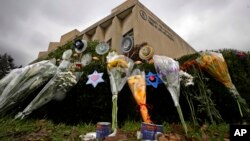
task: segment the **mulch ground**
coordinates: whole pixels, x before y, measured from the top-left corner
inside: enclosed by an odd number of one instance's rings
[[[200,141],[200,140],[204,141],[208,141],[216,139],[216,140],[220,140],[229,141],[229,135],[225,135],[224,138],[224,139],[219,136],[219,134],[214,133],[214,135],[210,136],[205,133],[205,131],[201,134],[203,135],[199,138],[195,137],[188,137],[181,133],[181,134],[177,132],[173,132],[161,134],[157,136],[157,140],[160,141]],[[14,141],[51,141],[53,140],[51,136],[52,130],[50,130],[45,127],[42,126],[36,130],[32,132],[26,133],[28,132],[21,132],[6,134],[6,136],[10,136],[10,137],[14,138]],[[107,137],[103,140],[106,141],[137,141],[136,132],[125,132],[121,130],[118,130],[116,136],[112,137]],[[73,127],[70,133],[66,135],[61,135],[68,141],[82,141],[80,137],[78,137],[82,134],[80,133],[74,128]],[[201,130],[205,130],[207,129],[203,129]],[[91,141],[96,141],[94,140],[93,140]]]

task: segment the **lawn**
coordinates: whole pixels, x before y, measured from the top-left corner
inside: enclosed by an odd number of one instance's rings
[[[0,140],[3,141],[65,141],[81,141],[80,135],[86,134],[86,133],[95,131],[95,125],[91,123],[80,123],[76,125],[67,125],[63,123],[55,124],[52,121],[44,119],[33,119],[15,120],[10,117],[2,117],[0,120]],[[164,133],[165,137],[174,140],[189,140],[193,141],[206,140],[229,140],[229,125],[225,123],[222,123],[215,125],[204,124],[200,126],[193,126],[192,124],[188,124],[188,131],[189,129],[188,135],[185,135],[181,125],[173,123],[164,123]],[[118,132],[119,139],[126,140],[136,140],[136,132],[140,130],[140,122],[126,121],[120,128]],[[118,140],[116,139],[108,138],[110,139],[105,140]]]

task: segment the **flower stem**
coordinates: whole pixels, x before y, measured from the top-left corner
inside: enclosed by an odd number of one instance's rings
[[[112,130],[118,129],[117,128],[117,113],[118,109],[117,105],[118,97],[115,97],[112,101],[113,105],[112,106]]]
[[[243,112],[242,114],[241,106],[238,99],[236,99],[237,104],[240,112],[241,117],[243,117]]]
[[[188,92],[184,92],[184,96],[185,96],[189,106],[192,118],[194,125],[198,125],[197,119],[195,113],[194,105],[193,104],[192,99],[189,95],[188,97]]]
[[[181,121],[183,127],[185,131],[186,136],[187,134],[187,132],[188,130],[184,119],[180,105],[176,106],[178,114],[179,114],[179,117]]]

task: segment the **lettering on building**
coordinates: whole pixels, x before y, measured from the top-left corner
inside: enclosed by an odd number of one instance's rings
[[[169,28],[167,27],[163,24],[158,23],[157,21],[152,18],[153,17],[148,16],[146,12],[142,10],[141,9],[139,13],[141,17],[144,21],[146,21],[152,26],[158,30],[160,32],[166,36],[171,40],[174,41],[173,35],[171,34],[169,30],[166,30]]]

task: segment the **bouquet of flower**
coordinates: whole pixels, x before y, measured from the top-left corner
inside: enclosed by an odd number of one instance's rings
[[[77,83],[76,78],[70,71],[66,72],[63,72],[59,71],[45,86],[39,93],[31,102],[23,111],[24,112],[20,112],[14,117],[23,119],[24,117],[28,115],[33,111],[39,108],[47,103],[57,96],[58,97],[64,97],[65,94]]]
[[[250,111],[244,99],[240,97],[240,96],[235,86],[232,82],[230,75],[228,71],[227,65],[221,53],[211,52],[202,52],[200,58],[199,56],[196,60],[199,65],[200,66],[204,69],[212,76],[217,80],[226,86],[236,99],[240,113],[240,114],[243,118],[242,108],[240,107],[243,107],[244,112],[249,118],[250,116]]]
[[[159,77],[163,82],[167,88],[170,93],[172,98],[174,102],[175,107],[176,107],[182,124],[186,134],[187,132],[187,127],[185,122],[183,116],[181,108],[179,104],[180,89],[180,85],[179,68],[179,63],[171,58],[164,56],[155,55],[153,56],[155,68],[157,73]]]
[[[148,113],[148,110],[146,106],[146,87],[145,72],[139,70],[139,69],[135,69],[137,70],[134,70],[132,75],[128,78],[128,84],[131,91],[138,105],[139,105],[141,114],[144,122],[148,123],[152,123],[152,122]]]
[[[53,77],[57,70],[57,68],[52,62],[47,60],[48,61],[43,61],[27,66],[23,68],[16,69],[11,72],[4,78],[1,81],[0,85],[2,93],[0,96],[0,115],[2,114],[3,115],[9,110],[18,104],[22,102],[35,90],[41,86],[51,78]]]
[[[11,80],[15,78],[18,74],[21,74],[19,73],[23,70],[21,69],[13,69],[11,72],[0,80],[0,98],[2,94],[2,93],[7,85],[11,82]]]
[[[127,81],[128,75],[129,77],[134,64],[132,60],[127,57],[123,55],[119,55],[115,52],[110,52],[107,56],[107,69],[109,76],[111,88],[112,95],[112,104],[113,102],[112,111],[112,129],[115,130],[116,130],[117,126],[117,112],[118,108],[117,106],[118,94],[121,90]]]

